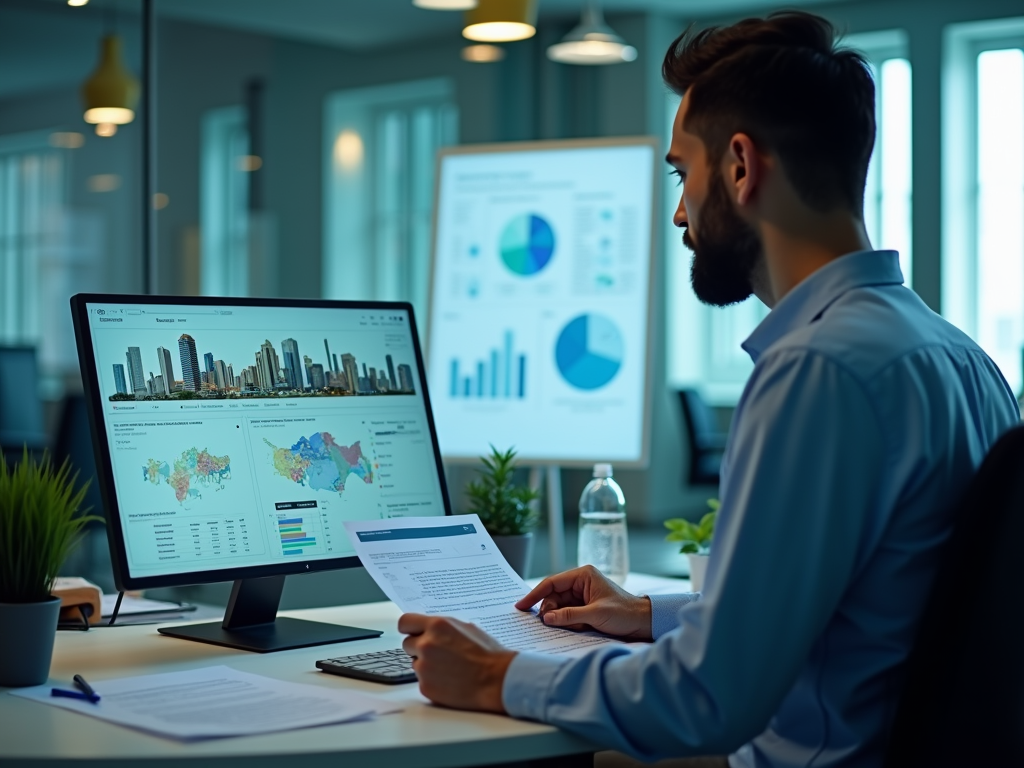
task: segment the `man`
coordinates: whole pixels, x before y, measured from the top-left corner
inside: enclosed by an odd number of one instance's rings
[[[700,300],[722,306],[755,295],[773,310],[743,345],[756,365],[737,408],[722,470],[721,509],[703,595],[646,598],[627,595],[589,567],[548,578],[516,605],[526,610],[539,601],[544,622],[654,642],[639,652],[611,646],[574,659],[507,651],[474,626],[443,618],[406,615],[399,621],[425,696],[442,705],[495,711],[549,722],[641,759],[728,754],[730,766],[881,766],[907,658],[951,522],[951,511],[992,442],[1019,419],[1015,399],[994,364],[971,340],[930,311],[903,283],[896,252],[871,250],[862,218],[864,180],[874,140],[874,87],[862,57],[836,48],[833,27],[822,18],[794,11],[682,36],[669,49],[662,68],[666,83],[682,96],[667,160],[685,184],[674,220],[694,254],[691,283]]]

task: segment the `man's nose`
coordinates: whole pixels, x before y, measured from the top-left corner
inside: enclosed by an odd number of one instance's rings
[[[680,200],[676,211],[673,217],[673,224],[677,227],[682,228],[688,226],[688,218],[684,200],[680,195]]]

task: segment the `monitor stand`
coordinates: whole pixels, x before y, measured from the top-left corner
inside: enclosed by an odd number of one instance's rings
[[[218,622],[159,628],[159,633],[173,637],[261,653],[379,637],[383,631],[308,621],[276,616],[286,576],[280,576],[235,580],[223,622]]]

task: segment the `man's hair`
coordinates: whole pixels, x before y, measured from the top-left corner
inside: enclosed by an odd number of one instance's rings
[[[857,52],[836,47],[836,31],[829,21],[805,12],[787,11],[741,21],[731,26],[684,31],[669,48],[661,70],[666,83],[678,96],[690,91],[685,128],[705,142],[711,163],[718,166],[733,134],[746,132],[761,150],[776,154],[802,202],[822,212],[842,206],[861,217],[865,180],[875,137],[874,84],[864,58]]]

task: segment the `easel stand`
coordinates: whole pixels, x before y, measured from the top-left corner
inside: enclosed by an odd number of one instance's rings
[[[545,468],[538,466],[531,468],[529,480],[530,488],[542,488],[542,473],[546,468],[546,481],[544,490],[547,498],[548,506],[549,562],[550,573],[555,574],[565,569],[565,540],[560,467],[556,465],[550,465]]]

